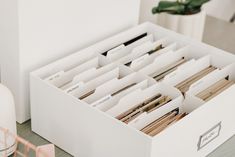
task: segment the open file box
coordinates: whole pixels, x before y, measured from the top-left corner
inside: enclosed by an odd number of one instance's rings
[[[152,157],[159,156],[170,157],[205,156],[229,138],[235,133],[235,126],[232,121],[235,117],[233,113],[234,107],[233,103],[235,91],[235,85],[232,86],[210,101],[196,104],[195,98],[191,100],[193,88],[196,88],[205,77],[199,80],[189,87],[189,91],[183,96],[179,90],[174,87],[181,79],[183,80],[185,76],[189,77],[195,71],[205,66],[212,65],[219,69],[207,75],[215,75],[216,71],[225,70],[232,72],[231,66],[235,61],[235,56],[210,46],[195,41],[183,36],[149,23],[146,23],[119,34],[76,53],[59,60],[31,73],[31,105],[32,127],[33,131],[75,156],[103,157],[107,157],[111,156],[116,157],[122,156],[127,157]],[[132,104],[140,102],[143,99],[152,95],[157,92],[171,96],[172,101],[166,105],[145,116],[137,122],[126,124],[114,118],[116,114],[123,111]],[[189,114],[178,122],[153,137],[147,135],[139,130],[148,123],[160,117],[164,114],[174,109],[178,109],[180,113],[188,110]],[[168,63],[168,59],[167,54],[171,59],[185,57],[189,62],[179,67],[176,74],[172,73],[168,74],[162,81],[157,82],[149,76],[148,69],[142,70],[158,60],[163,64]],[[53,83],[47,78],[56,79],[61,77],[61,71],[68,71],[79,65],[85,65],[95,60],[96,58],[96,64],[79,71],[76,77],[78,81],[71,87],[69,92],[64,89],[70,82],[62,86]],[[134,83],[138,83],[126,93],[117,98],[113,97],[109,97],[106,105],[100,98],[105,98],[105,96],[119,86]],[[143,57],[142,51],[147,49],[152,42],[163,42],[163,48],[156,54]],[[147,36],[137,41],[140,43],[132,47],[120,44],[147,32]],[[82,100],[77,99],[87,92],[91,92],[95,88],[93,94]],[[102,75],[106,75],[106,80],[98,83],[93,80],[101,78]],[[91,67],[96,67],[99,66],[94,72]],[[121,105],[115,106],[111,106],[118,103]],[[113,71],[116,75],[110,75]],[[97,106],[97,102],[103,104]],[[117,52],[121,54],[114,54]]]

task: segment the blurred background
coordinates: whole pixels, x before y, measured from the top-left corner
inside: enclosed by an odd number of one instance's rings
[[[211,0],[210,2],[206,3],[203,7],[204,10],[206,11],[207,15],[223,20],[229,22],[233,16],[235,12],[235,1],[233,0]],[[140,22],[149,21],[156,23],[155,22],[157,21],[157,17],[151,13],[151,8],[152,10],[153,6],[156,6],[160,0],[142,0],[141,8],[140,21]]]
[[[158,24],[166,28],[174,30],[179,33],[181,33],[216,47],[227,51],[235,54],[235,43],[234,45],[235,37],[235,0],[212,0],[202,5],[202,12],[206,14],[201,16],[197,19],[189,18],[187,19],[177,19],[175,15],[170,15],[165,13],[161,13],[153,14],[151,10],[159,4],[160,0],[142,0],[140,10],[140,23],[148,21]],[[178,1],[176,0],[167,0],[170,1]],[[165,21],[162,23],[162,19]],[[182,21],[186,21],[183,24]],[[184,0],[178,0],[181,1],[186,1]],[[162,16],[165,14],[167,16]],[[190,23],[189,19],[192,21]],[[197,34],[197,36],[194,35]]]

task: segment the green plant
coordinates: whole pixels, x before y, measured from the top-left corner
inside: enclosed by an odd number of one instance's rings
[[[152,13],[155,14],[163,12],[166,12],[172,14],[188,15],[195,14],[201,11],[201,8],[203,4],[211,0],[178,0],[173,2],[171,1],[160,1],[157,7],[155,7],[152,9]]]

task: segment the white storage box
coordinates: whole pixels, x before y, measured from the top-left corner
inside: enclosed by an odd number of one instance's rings
[[[204,89],[220,78],[229,76],[230,80],[234,80],[234,70],[235,56],[231,54],[188,38],[150,23],[145,23],[129,30],[107,39],[85,49],[59,60],[31,73],[30,83],[31,87],[31,105],[32,127],[33,131],[75,156],[98,157],[163,157],[204,157],[232,136],[235,132],[235,125],[232,121],[235,117],[234,111],[235,107],[233,103],[235,92],[235,84],[208,102],[204,102],[193,95]],[[133,107],[133,104],[137,104],[157,93],[167,95],[171,98],[170,102],[149,113],[141,115],[127,124],[120,121],[114,117]],[[180,114],[187,111],[188,115],[176,123],[170,126],[155,136],[150,136],[140,131],[144,127],[165,114],[176,109]],[[204,68],[210,66],[218,68],[192,84],[184,95],[174,86]],[[150,75],[163,67],[183,57],[187,61],[158,82]],[[131,85],[128,89],[121,93],[111,94],[124,86]],[[162,47],[156,53],[143,53],[156,48]],[[135,39],[130,45],[130,39]],[[219,78],[213,80],[214,75]]]
[[[90,0],[20,0],[0,0],[0,17],[1,21],[0,30],[0,49],[1,73],[2,83],[8,87],[13,93],[16,101],[16,118],[19,123],[23,123],[30,118],[29,89],[29,72],[31,72],[38,68],[55,60],[96,42],[138,24],[139,14],[140,0],[100,0],[98,1]]]

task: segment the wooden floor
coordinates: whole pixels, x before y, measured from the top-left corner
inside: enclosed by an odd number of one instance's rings
[[[226,22],[210,17],[208,17],[206,23],[204,37],[203,41],[209,44],[222,49],[226,50],[230,52],[235,53],[235,47],[234,43],[235,39],[235,26],[234,24],[230,24]],[[32,132],[31,129],[30,121],[27,122],[21,125],[17,125],[18,133],[21,136],[36,145],[40,145],[48,143],[49,142]],[[207,157],[235,157],[235,136],[222,145]],[[72,156],[68,154],[62,150],[58,148],[56,148],[56,157],[70,157]]]

